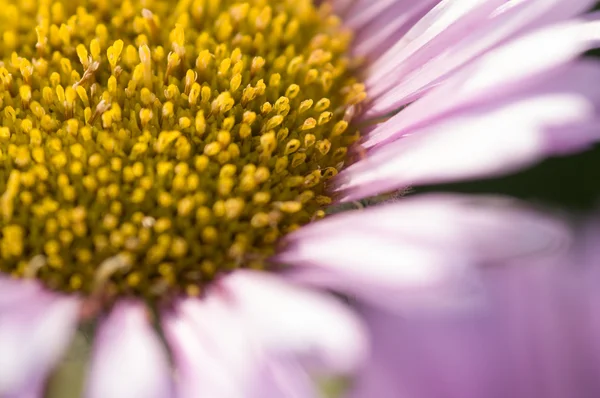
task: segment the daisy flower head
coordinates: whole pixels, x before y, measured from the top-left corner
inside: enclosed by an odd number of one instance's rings
[[[88,397],[308,397],[316,395],[313,374],[355,374],[368,352],[368,333],[362,319],[328,290],[353,295],[359,300],[391,309],[433,302],[471,282],[470,265],[545,250],[562,227],[519,207],[500,205],[496,200],[446,196],[419,197],[325,219],[324,207],[336,200],[361,198],[433,179],[466,177],[524,163],[557,151],[578,149],[595,139],[596,90],[582,82],[598,73],[597,65],[572,60],[594,42],[594,17],[552,24],[585,10],[586,2],[534,1],[407,1],[217,0],[99,0],[93,1],[5,0],[0,18],[0,279],[0,397],[42,397],[49,376],[81,322],[98,321],[84,394]],[[476,131],[496,128],[499,119],[509,124],[500,146],[490,142],[497,134],[486,134],[466,147],[483,151],[469,163],[463,152],[441,157],[439,149]],[[551,41],[556,50],[539,60],[526,51]],[[516,53],[527,56],[521,69],[504,65]],[[492,157],[486,150],[505,147]]]

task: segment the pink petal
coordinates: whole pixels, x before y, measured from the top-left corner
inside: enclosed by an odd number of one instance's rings
[[[22,292],[14,281],[2,281],[3,288],[9,287],[7,291],[2,291],[0,295],[3,299],[0,308],[0,396],[17,396],[33,391],[39,391],[51,369],[59,360],[69,343],[77,326],[79,303],[77,299],[34,289],[26,282],[22,284]]]
[[[317,391],[315,383],[305,369],[300,366],[296,361],[269,358],[269,360],[263,362],[259,368],[258,375],[255,380],[253,386],[244,398],[319,398],[324,396]]]
[[[542,252],[553,252],[564,246],[567,236],[563,225],[526,209],[519,208],[516,203],[506,202],[493,198],[473,198],[449,195],[429,195],[402,199],[396,203],[337,215],[304,227],[286,238],[288,244],[274,260],[293,266],[291,275],[299,280],[327,288],[332,288],[371,302],[397,309],[409,305],[435,305],[478,285],[475,265],[510,261]]]
[[[488,398],[515,397],[508,392],[514,387],[500,383],[506,370],[502,355],[498,354],[507,347],[493,343],[494,324],[490,322],[478,324],[474,321],[462,328],[452,328],[452,322],[416,321],[409,316],[409,321],[407,325],[407,317],[366,307],[362,312],[370,325],[374,347],[368,367],[359,376],[353,385],[349,398],[397,398],[403,396],[425,398]],[[445,313],[438,318],[444,318]]]
[[[371,76],[368,80],[368,91],[371,98],[376,98],[364,117],[371,117],[387,113],[414,100],[465,65],[509,39],[532,29],[574,16],[590,7],[593,1],[587,0],[575,0],[567,3],[561,0],[533,0],[524,2],[503,3],[486,16],[466,14],[465,18],[469,17],[471,22],[462,20],[456,23],[456,27],[441,30],[439,35],[424,47],[407,55],[405,48],[397,54],[391,51],[371,67],[370,72]],[[551,41],[547,41],[533,52],[543,54]],[[418,32],[416,40],[427,40],[427,36]],[[427,16],[434,19],[434,25],[438,22],[431,16]],[[512,58],[509,63],[516,64]],[[486,8],[484,14],[490,9]]]
[[[366,349],[366,342],[362,325],[347,307],[329,295],[324,294],[296,286],[272,275],[240,270],[223,281],[224,287],[230,291],[234,298],[248,330],[252,330],[265,345],[270,353],[293,355],[302,359],[309,369],[317,370],[321,369],[325,372],[336,374],[353,372],[361,365]]]
[[[436,315],[416,313],[401,317],[371,308],[363,307],[361,311],[368,321],[374,344],[370,364],[357,380],[354,397],[369,397],[396,398],[398,394],[427,398],[452,397],[476,398],[483,397],[513,397],[518,398],[541,397],[597,397],[600,390],[597,373],[600,360],[598,294],[597,286],[599,273],[598,226],[596,219],[596,225],[578,233],[572,249],[544,258],[531,258],[517,264],[492,267],[482,270],[484,283],[480,292],[480,305],[465,311],[445,311]]]
[[[349,167],[339,175],[336,190],[343,191],[341,200],[350,200],[390,191],[408,186],[503,175],[533,164],[548,156],[575,152],[591,145],[600,139],[600,119],[598,113],[600,106],[600,91],[588,83],[600,79],[600,67],[595,64],[582,63],[570,69],[546,87],[533,90],[505,99],[464,110],[416,131],[411,135],[381,147],[365,159]]]
[[[344,22],[347,26],[355,30],[359,29],[375,19],[390,8],[394,7],[394,9],[397,13],[397,15],[402,13],[402,11],[410,7],[410,3],[402,0],[381,0],[377,1],[358,1],[353,4],[347,14],[345,15]]]
[[[557,70],[586,50],[600,42],[600,23],[596,21],[584,21],[552,26],[532,33],[496,49],[483,56],[463,71],[454,76],[429,94],[373,130],[363,144],[367,149],[390,141],[451,113],[483,101],[487,101],[518,92],[533,86],[543,84],[566,77],[564,75],[556,76]],[[547,47],[543,52],[538,49]],[[454,101],[447,101],[451,96]],[[549,48],[547,43],[553,43]]]
[[[171,350],[177,375],[176,396],[180,398],[195,397],[244,398],[255,381],[260,363],[263,361],[263,353],[259,342],[257,342],[225,295],[211,291],[201,299],[189,298],[178,301],[174,309],[163,312],[161,321],[167,342]]]
[[[149,322],[146,306],[140,303],[119,301],[106,319],[102,321],[97,334],[86,389],[86,398],[168,398],[173,396],[167,354],[158,336]]]
[[[489,1],[479,0],[443,0],[408,31],[404,38],[376,61],[370,65],[366,82],[369,94],[376,97],[400,81],[400,77],[421,64],[426,59],[430,58],[437,53],[441,53],[450,43],[464,37],[473,30],[473,27],[482,25],[488,15],[504,2],[503,0],[493,0]]]
[[[0,274],[0,311],[4,306],[8,306],[20,301],[25,300],[29,297],[38,294],[41,290],[39,284],[34,281],[28,280],[14,279]]]
[[[11,395],[3,396],[3,398],[45,398],[45,391],[46,387],[44,383],[38,383],[34,384],[30,383],[21,391],[15,395]]]
[[[348,10],[356,0],[331,0],[333,1],[328,1],[332,4],[334,12],[338,15],[345,15]],[[328,0],[315,0],[315,4],[320,4],[325,2]]]
[[[383,54],[391,47],[400,42],[406,43],[409,39],[404,37],[413,25],[416,23],[440,1],[438,0],[423,0],[418,2],[408,1],[394,1],[376,17],[372,17],[366,25],[355,31],[355,37],[352,43],[352,53],[357,56],[362,56],[367,57],[370,61],[374,61]],[[348,17],[346,23],[350,24],[353,20]],[[356,10],[356,14],[360,16],[362,10]]]
[[[174,310],[164,312],[162,319],[163,330],[172,352],[178,377],[177,396],[181,398],[204,396],[223,398],[278,398],[294,391],[312,391],[312,382],[307,371],[314,371],[343,372],[353,370],[364,356],[364,341],[361,327],[348,310],[329,297],[290,286],[273,276],[255,275],[251,272],[238,271],[224,279],[201,299],[187,299],[179,301]],[[322,327],[325,321],[329,327]]]

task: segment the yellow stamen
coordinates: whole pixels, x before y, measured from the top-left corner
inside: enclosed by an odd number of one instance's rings
[[[198,295],[214,277],[240,267],[262,269],[280,237],[324,215],[321,207],[332,203],[324,185],[343,165],[347,149],[359,136],[349,122],[366,96],[364,86],[353,77],[347,52],[351,37],[327,6],[315,7],[313,0],[238,0],[216,1],[190,0],[97,0],[78,7],[66,0],[9,2],[0,0],[0,35],[0,215],[0,271],[18,277],[37,278],[53,289],[94,294],[105,292],[151,297],[169,292]]]

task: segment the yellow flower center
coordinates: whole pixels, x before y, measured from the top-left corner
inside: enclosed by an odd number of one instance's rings
[[[315,7],[311,0],[181,0],[177,2],[154,0],[0,0],[0,249],[0,271],[19,277],[36,277],[51,288],[69,292],[131,294],[151,298],[169,292],[195,294],[217,275],[240,267],[263,268],[278,238],[321,215],[320,207],[331,202],[324,185],[343,165],[348,146],[358,138],[358,132],[347,125],[355,105],[365,98],[364,86],[352,78],[347,50],[351,37],[327,5]]]

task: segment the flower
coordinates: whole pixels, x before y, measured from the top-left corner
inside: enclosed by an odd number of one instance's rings
[[[528,211],[495,200],[445,196],[417,197],[379,207],[327,217],[322,207],[333,203],[332,181],[346,200],[381,193],[436,178],[466,177],[524,163],[553,152],[537,138],[551,128],[561,150],[580,148],[598,138],[587,128],[595,119],[595,90],[581,83],[597,73],[597,66],[572,60],[592,44],[593,18],[548,25],[583,11],[585,2],[568,7],[560,1],[427,1],[417,4],[384,0],[379,2],[243,1],[124,1],[99,0],[87,6],[44,0],[7,4],[0,20],[0,118],[0,232],[0,397],[39,396],[80,322],[98,322],[85,390],[86,397],[251,397],[312,396],[315,374],[354,374],[361,368],[370,348],[365,324],[347,304],[328,292],[333,290],[369,304],[395,309],[434,306],[472,283],[472,265],[529,255],[547,247],[563,228]],[[443,120],[452,146],[459,131],[495,127],[496,120],[512,114],[517,106],[531,105],[510,119],[523,141],[493,157],[487,139],[468,148],[485,152],[485,161],[464,164],[463,159],[431,158],[439,144],[418,128],[438,129]],[[399,170],[388,152],[421,136],[429,143],[409,152],[428,164],[402,177],[386,174],[385,166]],[[523,70],[504,66],[513,54],[527,54],[556,37],[562,38],[552,56],[527,59]],[[458,54],[430,80],[419,73],[451,53]],[[483,41],[464,39],[464,27],[484,29]],[[370,118],[383,117],[422,96],[399,114],[377,125]],[[369,155],[347,168],[349,148]],[[406,98],[394,91],[425,78]],[[581,127],[573,137],[553,130],[558,127]],[[372,125],[360,143],[359,123]],[[581,71],[580,79],[565,78],[566,70]],[[499,87],[495,100],[483,100]],[[441,101],[451,91],[455,102]],[[381,49],[398,40],[388,52]],[[372,170],[387,179],[373,178]]]
[[[484,269],[480,274],[480,285],[468,306],[419,314],[414,312],[400,318],[372,308],[363,308],[373,335],[374,347],[370,365],[357,381],[354,397],[397,397],[408,396],[417,398],[436,397],[595,397],[600,393],[600,384],[596,376],[600,362],[600,353],[597,337],[599,332],[598,289],[600,254],[597,244],[600,227],[597,216],[583,228],[577,227],[573,233],[572,242],[555,251]]]

